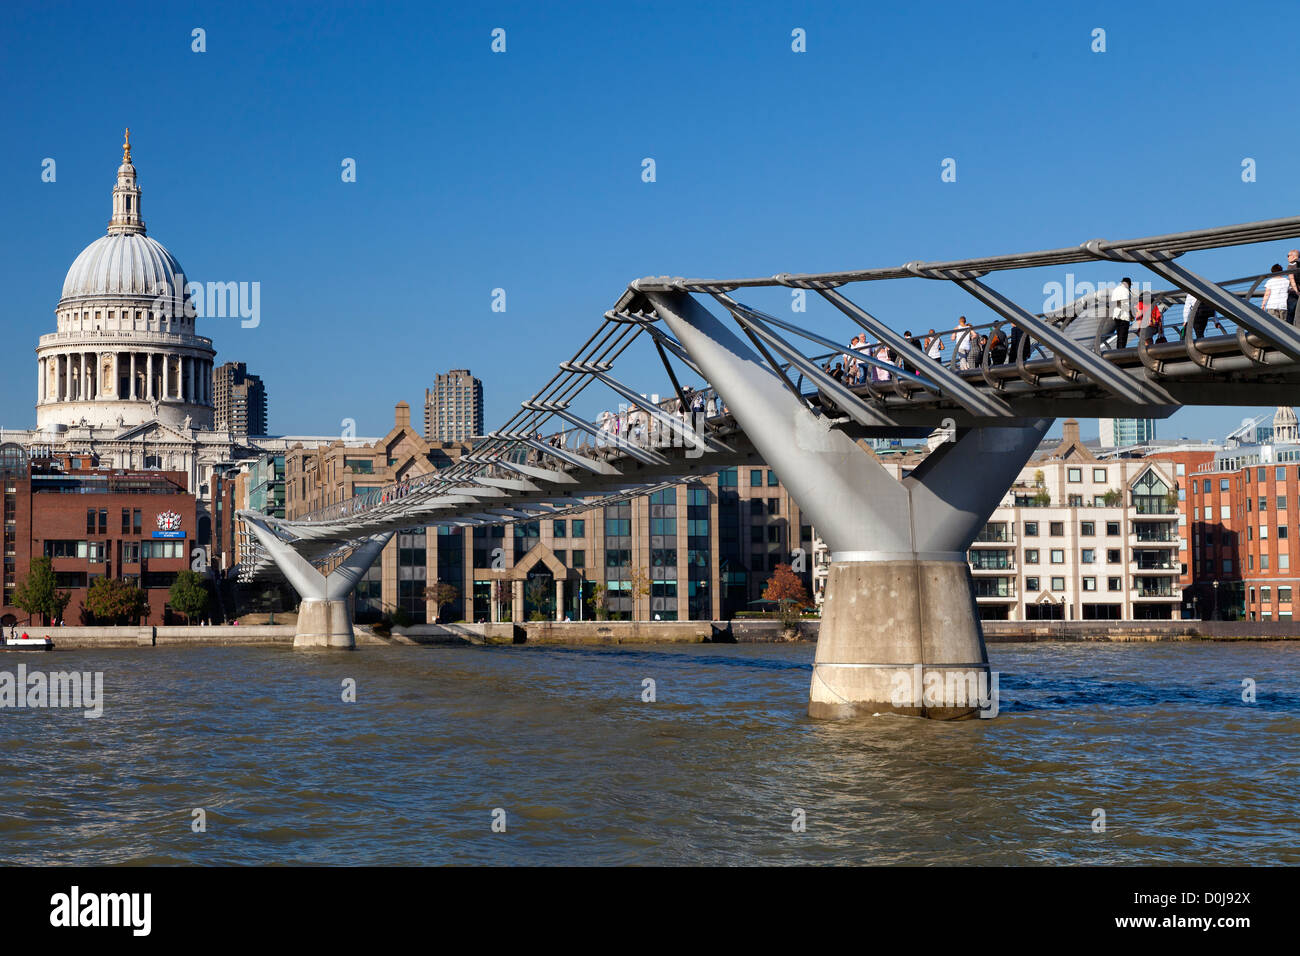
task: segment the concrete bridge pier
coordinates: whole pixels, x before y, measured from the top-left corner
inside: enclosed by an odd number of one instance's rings
[[[686,293],[646,292],[656,312],[720,394],[765,461],[774,469],[830,548],[832,557],[810,692],[809,715],[834,720],[887,711],[944,720],[977,716],[981,697],[993,688],[965,552],[1051,424],[1050,418],[956,431],[904,480],[895,480],[869,449],[797,399],[769,366],[726,325]]]
[[[288,542],[278,536],[256,512],[241,512],[240,516],[297,592],[301,600],[294,643],[294,648],[355,648],[355,638],[348,597],[391,538],[393,531],[372,535],[364,539],[327,575],[321,573]]]
[[[348,600],[327,600],[303,599],[300,605],[293,647],[327,647],[349,649],[356,647],[349,604]]]

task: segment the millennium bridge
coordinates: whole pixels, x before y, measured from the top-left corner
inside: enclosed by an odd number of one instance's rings
[[[835,718],[888,711],[940,718],[973,716],[976,709],[899,705],[890,692],[900,674],[988,673],[988,662],[965,553],[1056,417],[1165,417],[1184,405],[1290,405],[1300,396],[1300,330],[1278,304],[1261,302],[1268,273],[1214,281],[1181,264],[1183,255],[1300,237],[1300,216],[1121,241],[1098,240],[1047,251],[852,271],[731,279],[644,278],[632,281],[581,348],[507,422],[447,469],[385,489],[375,489],[293,521],[240,511],[253,556],[239,567],[242,580],[278,572],[302,598],[294,646],[353,647],[349,594],[396,530],[410,527],[493,524],[574,513],[691,480],[725,467],[762,462],[774,468],[832,553],[808,706],[813,717]],[[1102,288],[1041,314],[1030,312],[988,283],[995,273],[1099,262],[1157,277],[1149,300],[1167,314],[1160,334],[1117,340],[1110,289]],[[895,278],[952,282],[996,314],[991,323],[941,330],[949,356],[938,360],[845,294],[863,298],[873,282]],[[805,327],[745,304],[748,291],[774,286],[822,298],[841,314],[834,329]],[[873,456],[867,438],[929,436],[940,428],[943,439],[916,469],[898,481]],[[660,402],[615,374],[619,359],[633,347],[652,350],[664,369],[652,392],[672,392]],[[593,387],[613,395],[630,413],[593,422],[571,410],[580,394]],[[856,349],[843,340],[845,326],[855,335]]]

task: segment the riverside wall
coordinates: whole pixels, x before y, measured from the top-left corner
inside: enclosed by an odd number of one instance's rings
[[[567,646],[641,644],[741,643],[816,642],[820,623],[814,619],[800,622],[797,637],[792,638],[776,620],[750,620],[726,622],[608,621],[422,625],[394,629],[390,635],[375,634],[369,627],[356,627],[357,647],[414,645]],[[983,631],[987,644],[1052,641],[1140,642],[1212,640],[1225,641],[1264,641],[1300,639],[1300,622],[1148,621],[1052,621],[1030,622],[983,621]],[[34,637],[51,637],[56,650],[161,646],[293,645],[295,625],[63,627],[18,626]]]

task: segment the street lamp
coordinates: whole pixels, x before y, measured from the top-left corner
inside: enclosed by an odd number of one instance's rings
[[[1218,600],[1217,595],[1220,582],[1216,578],[1212,583],[1214,600],[1212,616],[1211,620],[1218,620]]]

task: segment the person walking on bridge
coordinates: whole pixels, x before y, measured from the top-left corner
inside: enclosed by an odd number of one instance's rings
[[[969,356],[974,342],[975,335],[965,315],[959,317],[959,322],[951,337],[954,343],[958,369],[963,370],[970,368]]]
[[[931,328],[926,337],[923,344],[923,349],[928,357],[936,361],[940,361],[945,347],[941,336],[937,335],[935,329]]]
[[[1135,319],[1138,341],[1145,342],[1149,346],[1162,331],[1162,312],[1152,299],[1151,293],[1143,293],[1137,306]]]
[[[1269,271],[1273,274],[1264,284],[1264,292],[1261,307],[1278,319],[1284,322],[1289,322],[1290,316],[1288,309],[1288,296],[1290,289],[1290,283],[1280,264],[1275,263]]]
[[[872,381],[879,383],[883,383],[891,380],[891,374],[887,369],[875,365],[872,369]],[[876,350],[874,356],[878,361],[883,362],[892,363],[891,352],[887,345],[881,343]]]
[[[988,338],[987,347],[991,364],[1000,365],[1006,363],[1008,347],[1006,338],[999,326],[994,326]]]
[[[1287,304],[1288,322],[1296,325],[1297,305],[1300,301],[1300,286],[1298,282],[1297,270],[1300,270],[1300,250],[1291,249],[1287,252],[1288,287]]]
[[[1126,348],[1131,323],[1134,317],[1134,307],[1131,278],[1125,276],[1113,291],[1111,297],[1112,308],[1111,319],[1111,329],[1116,335],[1116,349],[1122,349]]]

